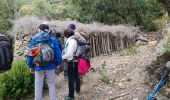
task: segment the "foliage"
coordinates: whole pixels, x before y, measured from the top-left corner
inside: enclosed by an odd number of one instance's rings
[[[169,4],[170,6],[170,1],[168,0],[156,0],[163,4],[167,11],[169,16],[170,16],[170,8]]]
[[[12,26],[11,19],[13,19],[15,15],[15,4],[14,0],[0,0],[0,24],[1,22],[0,27],[0,33],[2,34],[6,34],[8,30]]]
[[[106,1],[100,0],[68,0],[63,0],[63,2],[67,2],[68,9],[70,12],[71,17],[72,15],[72,19],[76,19],[81,22],[88,23],[95,21],[99,21],[98,22],[111,25],[112,24],[129,24],[142,27],[140,28],[148,31],[152,31],[156,30],[156,26],[154,22],[155,19],[161,18],[164,12],[164,10],[162,10],[161,5],[155,0],[104,0]],[[70,10],[71,7],[71,12]]]
[[[111,84],[109,77],[107,76],[104,70],[105,70],[106,62],[104,61],[100,67],[99,66],[98,70],[101,76],[99,79],[99,80],[107,85]]]
[[[132,55],[137,53],[137,47],[133,46],[129,45],[131,46],[129,46],[125,49],[123,49],[120,51],[120,55],[124,56],[127,55]]]
[[[140,28],[149,31],[154,31],[160,28],[156,26],[160,23],[155,22],[155,20],[159,19],[163,16],[164,12],[164,10],[161,5],[157,0],[104,0],[106,1],[100,0],[29,0],[19,0],[22,4],[22,5],[19,12],[21,16],[26,15],[31,15],[45,18],[50,19],[58,19],[63,20],[67,19],[72,20],[77,20],[84,23],[90,23],[96,21],[102,23],[111,25],[114,24],[130,24],[136,26],[140,26]],[[24,6],[25,5],[30,5],[27,8],[23,10]]]
[[[58,10],[58,5],[60,5],[58,0],[30,0],[32,1],[26,0],[27,1],[19,0],[22,1],[21,5],[22,5],[19,10],[18,15],[19,13],[19,16],[31,15],[32,16],[37,16],[41,18],[53,19],[57,19],[59,16],[58,17],[58,12],[57,8]]]
[[[42,18],[46,18],[52,20],[52,19],[57,20],[55,19],[64,20],[77,20],[84,23],[89,23],[97,21],[98,22],[110,25],[115,24],[129,24],[135,26],[140,26],[140,28],[149,31],[154,31],[160,28],[161,24],[161,20],[160,20],[164,13],[165,12],[160,3],[156,0],[11,0],[1,0],[0,3],[0,33],[7,33],[7,29],[8,30],[11,28],[12,24],[11,25],[11,20],[27,15],[32,16],[36,16]]]
[[[126,82],[129,82],[133,80],[129,77],[129,78],[126,79]]]
[[[16,60],[18,61],[14,61],[12,65],[12,69],[9,71],[0,75],[0,94],[1,92],[0,97],[1,95],[4,100],[11,99],[9,98],[16,100],[20,100],[20,99],[25,97],[26,96],[31,95],[33,94],[34,86],[34,79],[33,74],[32,76],[28,70],[26,63],[24,60]]]
[[[170,42],[168,42],[164,44],[165,52],[168,54],[170,54]]]
[[[111,84],[109,77],[105,76],[107,75],[102,75],[100,78],[101,81],[107,85]]]

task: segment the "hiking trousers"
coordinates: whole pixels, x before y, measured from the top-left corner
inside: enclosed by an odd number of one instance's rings
[[[68,62],[68,79],[69,93],[69,97],[74,98],[74,90],[76,87],[76,91],[79,92],[80,92],[80,79],[78,73],[78,63],[76,62]],[[74,86],[74,81],[76,84],[75,88]]]
[[[57,94],[55,84],[55,69],[53,70],[47,70],[35,71],[35,100],[42,100],[43,83],[44,79],[46,80],[49,90],[49,94],[50,100],[57,100]]]

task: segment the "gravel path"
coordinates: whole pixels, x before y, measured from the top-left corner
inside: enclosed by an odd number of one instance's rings
[[[147,90],[147,86],[145,83],[146,74],[145,70],[145,66],[150,64],[151,61],[156,59],[156,51],[153,47],[149,47],[146,45],[144,46],[140,46],[138,49],[138,53],[133,55],[127,56],[120,56],[119,54],[115,54],[108,56],[97,57],[92,59],[91,58],[92,67],[91,65],[92,70],[89,71],[84,78],[81,90],[81,94],[80,96],[76,96],[76,100],[144,100],[148,93]],[[68,90],[67,81],[64,80],[63,74],[61,74],[57,77],[56,81],[59,100],[64,100],[63,97],[68,94]],[[44,100],[48,100],[48,93],[45,93],[44,98]]]
[[[146,45],[140,46],[137,49],[137,54],[135,54],[127,56],[122,56],[119,54],[113,54],[108,56],[104,56],[98,57],[91,59],[91,69],[86,75],[83,80],[82,86],[81,88],[81,92],[80,96],[76,95],[76,100],[145,100],[145,99],[148,94],[148,87],[145,80],[147,79],[147,74],[145,70],[145,67],[150,64],[153,60],[155,60],[158,55],[162,54],[163,50],[163,46],[164,42],[168,39],[165,38],[164,39],[154,46],[150,46]],[[67,81],[64,80],[63,74],[60,74],[56,79],[57,88],[59,100],[64,100],[64,96],[68,94],[68,88]],[[44,100],[49,100],[47,90],[45,90],[44,96]],[[160,95],[158,93],[159,100],[166,100],[166,98],[164,98]]]

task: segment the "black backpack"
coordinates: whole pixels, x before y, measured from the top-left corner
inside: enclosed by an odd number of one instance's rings
[[[12,67],[11,66],[13,59],[13,55],[12,42],[7,36],[3,35],[0,34],[0,72],[3,72],[8,70]]]

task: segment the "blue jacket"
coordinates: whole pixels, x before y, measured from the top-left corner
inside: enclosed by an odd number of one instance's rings
[[[45,70],[50,70],[54,69],[60,64],[62,60],[61,53],[61,48],[59,46],[61,45],[59,41],[55,38],[51,36],[50,38],[52,43],[53,43],[54,47],[55,61],[55,62],[50,64],[47,66],[35,66],[33,63],[33,57],[29,56],[27,56],[27,64],[30,68],[34,68],[36,71]],[[30,41],[29,46],[29,48],[33,46],[32,41]]]

